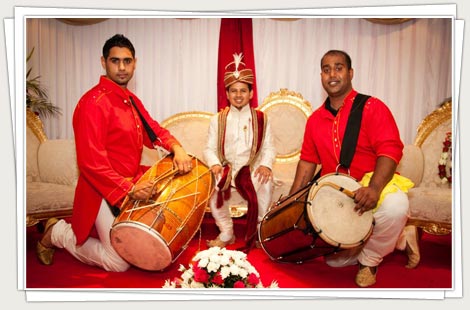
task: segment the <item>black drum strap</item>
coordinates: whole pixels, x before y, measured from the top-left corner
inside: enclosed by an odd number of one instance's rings
[[[139,116],[148,135],[152,143],[156,143],[155,142],[158,138],[157,136],[145,119],[137,107],[134,101],[132,96],[129,97],[132,104],[136,110]]]
[[[354,100],[348,120],[341,148],[340,159],[340,166],[348,169],[350,165],[355,152],[356,147],[360,129],[361,125],[362,115],[363,109],[366,102],[370,96],[358,93]]]

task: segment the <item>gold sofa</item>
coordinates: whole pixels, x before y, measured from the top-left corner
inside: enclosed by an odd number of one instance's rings
[[[423,232],[436,235],[451,234],[453,217],[452,206],[452,183],[441,180],[438,167],[443,148],[443,143],[448,133],[452,133],[452,101],[447,101],[423,119],[417,130],[417,135],[413,145],[405,145],[404,156],[397,169],[401,174],[409,178],[416,184],[409,192],[410,210],[410,217],[403,233],[397,244],[398,249],[407,250],[409,259],[406,267],[411,268],[417,267],[420,259],[419,246],[419,238]],[[446,174],[450,176],[449,167]],[[451,164],[450,158],[447,165]]]
[[[25,182],[26,196],[26,223],[28,227],[36,224],[51,217],[69,217],[72,212],[73,201],[76,183],[78,178],[78,169],[76,163],[75,143],[73,139],[48,139],[44,131],[42,122],[36,114],[27,109],[26,114],[26,178]]]

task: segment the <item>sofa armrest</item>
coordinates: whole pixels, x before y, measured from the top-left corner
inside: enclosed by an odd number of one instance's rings
[[[420,185],[422,181],[424,170],[424,155],[420,147],[413,145],[405,145],[403,152],[403,156],[397,168],[397,172],[401,175],[410,179],[414,183],[416,187]]]

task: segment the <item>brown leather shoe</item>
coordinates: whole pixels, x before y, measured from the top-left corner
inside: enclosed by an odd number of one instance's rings
[[[41,240],[37,242],[36,253],[39,260],[42,264],[47,265],[51,265],[53,261],[53,256],[55,251],[55,247],[48,247],[43,244],[41,238]],[[50,218],[46,223],[44,231],[44,235],[46,235],[49,231],[59,220],[60,219],[54,218]]]
[[[367,287],[372,285],[376,283],[376,279],[377,267],[371,267],[365,266],[360,264],[360,267],[355,279],[356,284],[361,287]]]
[[[222,248],[226,247],[228,245],[234,244],[235,240],[235,237],[234,234],[230,240],[225,242],[220,239],[220,236],[213,240],[208,240],[207,242],[207,246],[212,247],[217,247],[215,246]]]

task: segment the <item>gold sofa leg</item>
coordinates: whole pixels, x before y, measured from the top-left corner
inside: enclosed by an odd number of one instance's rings
[[[405,239],[406,244],[405,245],[405,250],[408,257],[408,264],[404,267],[411,269],[416,268],[420,261],[419,237],[418,228],[413,225],[406,225],[403,231],[403,235]]]

